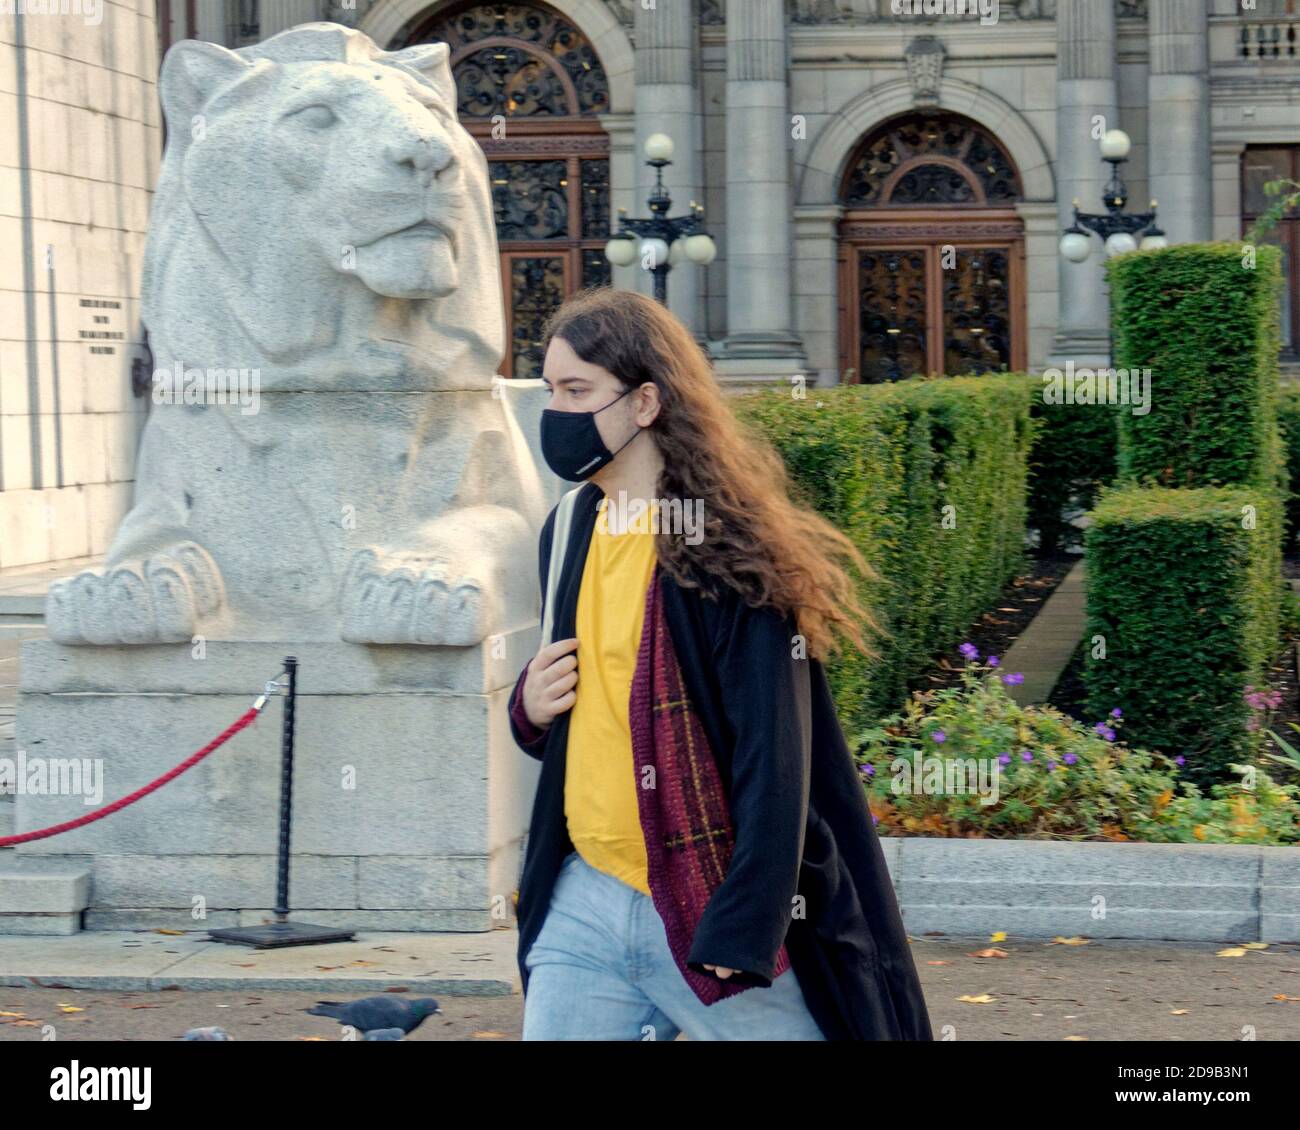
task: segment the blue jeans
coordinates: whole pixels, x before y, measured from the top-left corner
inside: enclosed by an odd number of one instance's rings
[[[786,970],[766,988],[756,987],[706,1006],[686,983],[671,954],[663,922],[649,896],[610,875],[591,867],[575,850],[565,859],[557,876],[547,916],[524,961],[529,974],[522,1039],[527,1040],[674,1040],[683,1032],[689,1040],[825,1040],[809,1011],[793,969]]]

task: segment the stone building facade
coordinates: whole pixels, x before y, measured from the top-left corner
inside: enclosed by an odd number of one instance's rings
[[[4,285],[4,469],[0,530],[12,539],[16,515],[60,506],[59,493],[125,473],[133,400],[129,370],[138,329],[131,297],[148,185],[157,168],[158,114],[149,93],[159,50],[187,35],[237,48],[307,20],[328,19],[360,28],[385,47],[443,38],[452,45],[463,119],[492,162],[512,376],[537,375],[540,323],[568,292],[602,282],[651,290],[639,267],[610,267],[602,251],[621,210],[644,217],[654,176],[641,151],[650,134],[668,133],[676,147],[665,177],[677,216],[698,202],[720,254],[706,269],[684,261],[670,272],[669,304],[709,348],[721,379],[743,383],[809,374],[820,384],[1106,360],[1109,327],[1100,242],[1084,264],[1065,262],[1057,248],[1074,206],[1099,213],[1109,172],[1099,153],[1100,132],[1121,127],[1133,141],[1123,172],[1132,212],[1158,199],[1159,224],[1171,242],[1239,237],[1266,206],[1265,182],[1300,175],[1300,1],[1287,0],[877,0],[557,0],[499,3],[447,0],[104,0],[105,18],[123,29],[112,44],[129,52],[130,100],[123,112],[101,100],[122,91],[83,83],[70,98],[54,63],[29,61],[48,47],[3,28],[3,100],[44,114],[75,141],[23,174],[37,154],[5,141],[3,213],[9,262],[31,263]],[[43,243],[85,249],[86,275],[61,284],[56,303],[73,326],[83,298],[118,300],[123,346],[101,370],[70,335],[58,351],[64,399],[27,395],[51,380],[40,343],[48,297],[35,260]],[[63,444],[102,443],[105,468],[48,470],[49,445],[42,446],[40,474],[23,435],[45,436],[55,419],[104,414],[111,421],[65,425]],[[117,494],[108,494],[79,545],[70,537],[0,550],[0,564],[94,551],[116,520]],[[1294,363],[1300,344],[1300,220],[1286,220],[1269,237],[1286,247],[1289,288],[1283,300],[1284,359]],[[111,215],[58,208],[81,181]],[[139,28],[157,16],[156,43],[139,43]]]

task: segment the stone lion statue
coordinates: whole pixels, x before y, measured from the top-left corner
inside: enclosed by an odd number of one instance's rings
[[[534,461],[496,372],[504,346],[503,306],[487,164],[480,147],[458,123],[456,89],[443,42],[386,53],[363,34],[333,23],[298,26],[238,52],[196,40],[181,40],[166,55],[159,82],[169,136],[154,200],[144,259],[142,308],[155,356],[153,401],[141,440],[134,500],[100,569],[52,584],[45,616],[51,638],[65,644],[138,644],[206,638],[471,645],[536,618],[535,534],[547,507]]]

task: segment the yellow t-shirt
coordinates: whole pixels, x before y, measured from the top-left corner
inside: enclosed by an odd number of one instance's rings
[[[607,499],[602,499],[584,568],[576,614],[578,678],[568,733],[565,782],[565,812],[569,835],[578,853],[589,864],[650,896],[646,850],[639,816],[628,712],[630,691],[643,627],[645,598],[656,561],[653,529],[647,515],[629,521],[625,531],[606,519]]]

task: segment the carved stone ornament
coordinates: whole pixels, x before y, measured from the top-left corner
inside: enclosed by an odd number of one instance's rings
[[[913,39],[904,51],[909,80],[912,85],[914,105],[937,105],[944,61],[946,52],[941,41],[935,37],[927,36]]]

